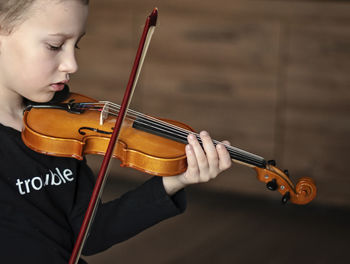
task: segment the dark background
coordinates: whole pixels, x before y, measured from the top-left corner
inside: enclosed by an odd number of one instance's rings
[[[120,103],[125,89],[145,19],[156,5],[159,9],[159,19],[131,106],[137,111],[186,123],[198,131],[205,129],[217,140],[228,139],[232,145],[270,159],[276,159],[278,168],[288,169],[294,183],[301,177],[312,177],[317,184],[318,194],[315,200],[307,206],[280,205],[281,195],[269,191],[256,179],[254,170],[244,166],[235,165],[212,182],[187,188],[189,206],[185,214],[166,221],[132,239],[96,256],[86,258],[91,263],[207,263],[295,263],[341,263],[346,262],[350,231],[348,225],[350,218],[350,175],[348,171],[350,143],[348,137],[350,130],[350,3],[346,1],[331,1],[311,0],[307,1],[249,0],[135,1],[99,0],[91,2],[87,36],[80,42],[81,49],[78,53],[79,71],[71,80],[71,89],[97,99]],[[143,182],[148,176],[130,169],[120,168],[115,160],[104,196],[105,200],[113,198]],[[100,157],[88,157],[92,168],[96,171],[101,161]]]

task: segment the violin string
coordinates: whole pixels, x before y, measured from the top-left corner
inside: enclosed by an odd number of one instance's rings
[[[174,129],[172,130],[177,132],[173,135],[177,135],[181,134],[183,136],[187,137],[187,135],[191,133],[192,134],[199,136],[199,135],[193,132],[174,125],[163,121],[146,115],[129,109],[128,112],[132,113],[132,115],[128,114],[126,115],[129,117],[140,117],[148,121],[155,122],[157,125],[165,127],[168,129]],[[107,112],[107,113],[115,115],[117,115],[118,111],[112,112]],[[142,123],[139,119],[138,122],[139,122],[146,125],[146,123]]]
[[[171,133],[176,136],[180,138],[187,143],[187,135],[191,133],[196,136],[200,143],[202,143],[199,135],[193,132],[176,126],[155,118],[146,115],[129,109],[128,111],[132,112],[134,115],[128,115],[133,117],[138,116],[136,117],[141,117],[147,121],[149,121],[152,123],[147,122],[147,123],[137,120],[138,123],[143,124],[149,127],[156,129],[157,131],[161,130],[164,132]],[[264,164],[264,159],[256,155],[237,148],[231,146],[226,144],[224,144],[228,151],[233,155],[242,158],[244,162],[248,159],[250,161],[257,162],[260,164]],[[107,102],[97,104],[95,103],[88,103],[84,105],[88,104],[93,105],[94,110],[101,110],[101,105],[109,104],[109,108],[118,109],[118,105]],[[119,112],[118,111],[112,112],[109,111],[110,114],[115,115]],[[213,139],[213,143],[215,144],[222,143]],[[154,127],[152,124],[158,125]],[[159,129],[159,126],[164,127]],[[90,106],[89,109],[93,109]]]
[[[154,121],[158,123],[160,125],[165,125],[168,127],[170,126],[175,129],[181,133],[181,132],[185,135],[187,136],[189,133],[196,134],[191,131],[187,130],[184,129],[169,123],[163,121],[146,115],[135,111],[130,109],[128,109],[127,117],[140,117],[145,119]],[[112,112],[108,111],[107,113],[115,115],[117,115],[120,107],[116,103],[113,109],[116,111]],[[97,109],[99,109],[102,107],[98,106]],[[94,104],[95,107],[98,104]],[[129,114],[130,113],[132,114]]]
[[[160,125],[166,125],[167,127],[172,126],[173,129],[176,129],[177,132],[187,136],[191,131],[182,129],[183,128],[178,127],[160,120],[146,115],[135,111],[130,109],[128,109],[127,117],[130,117],[137,118],[137,117],[146,119],[147,120],[153,121],[159,124]],[[105,113],[115,115],[119,114],[118,113],[119,108],[115,107],[114,108],[114,109],[118,109],[113,112],[109,111]],[[95,108],[93,109],[98,110],[102,108],[99,105],[96,109],[96,107]],[[192,132],[194,135],[195,133]],[[119,107],[118,104],[117,106]],[[96,105],[95,103],[95,107]],[[91,111],[91,108],[90,109]]]
[[[261,164],[261,161],[256,159],[250,155],[245,155],[241,152],[235,151],[232,146],[231,146],[224,144],[231,155],[232,158],[234,158],[238,159],[242,161],[245,161],[249,163],[253,162],[254,166],[256,161],[259,164]],[[163,135],[167,135],[169,131],[170,130],[165,127],[166,126],[160,127],[156,125],[149,124],[149,122],[145,122],[137,120],[133,121],[138,123],[136,124],[138,125],[142,125],[147,128],[152,128],[149,130],[153,131],[155,130],[161,134],[164,133]],[[179,136],[182,142],[188,143],[187,140],[187,136],[179,135],[181,136]],[[200,144],[202,145],[202,141],[198,134],[194,133],[193,133],[197,138]],[[215,145],[221,143],[215,140],[212,140]]]
[[[146,115],[135,111],[130,109],[128,109],[127,117],[136,118],[137,123],[154,129],[160,132],[169,133],[187,143],[187,138],[188,134],[192,134],[196,136],[201,145],[202,141],[199,134],[193,132],[166,122]],[[253,162],[256,165],[255,163],[263,164],[265,162],[263,158],[254,154],[245,151],[220,142],[216,140],[212,140],[215,145],[220,143],[224,145],[229,152],[233,156],[243,161],[247,161],[249,163]],[[117,115],[120,107],[119,105],[108,102],[101,102],[99,103],[79,103],[85,106],[83,108],[91,110],[95,110],[100,111],[107,103],[107,109],[106,113],[113,115]],[[112,108],[113,112],[110,111]],[[138,116],[141,120],[137,118]]]
[[[162,125],[167,127],[169,130],[169,127],[173,129],[177,132],[176,133],[175,135],[179,135],[177,134],[180,133],[185,136],[187,137],[187,135],[191,133],[193,134],[197,134],[193,132],[174,125],[163,121],[146,115],[135,111],[130,109],[128,109],[128,112],[127,117],[138,117],[143,118],[147,120],[155,122],[159,125],[162,126]],[[114,104],[116,106],[114,106],[115,112],[111,113],[110,111],[106,113],[116,115],[118,114],[119,106],[120,105]],[[129,114],[129,112],[131,113],[133,114]],[[111,104],[113,105],[112,103],[108,103]]]

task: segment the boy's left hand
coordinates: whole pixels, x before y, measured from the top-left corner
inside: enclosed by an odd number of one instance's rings
[[[187,139],[189,143],[186,147],[186,151],[188,167],[186,171],[179,175],[171,177],[163,177],[163,182],[166,192],[171,195],[188,185],[197,183],[206,182],[214,178],[223,171],[231,167],[232,162],[229,154],[223,144],[214,145],[210,136],[207,131],[203,131],[199,134],[203,144],[203,149],[194,135],[190,134]],[[228,141],[222,142],[229,145]]]

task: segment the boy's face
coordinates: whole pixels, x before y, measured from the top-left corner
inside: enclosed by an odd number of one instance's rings
[[[66,1],[37,0],[28,11],[27,18],[8,35],[4,34],[0,34],[0,93],[11,93],[18,94],[33,101],[40,102],[47,102],[52,98],[55,92],[63,88],[63,85],[56,84],[67,80],[67,75],[76,72],[78,67],[75,57],[76,46],[80,39],[84,35],[88,11],[88,6],[83,4],[79,1],[65,0]]]

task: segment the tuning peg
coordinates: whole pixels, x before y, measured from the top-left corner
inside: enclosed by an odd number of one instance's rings
[[[287,192],[283,195],[282,200],[282,204],[286,204],[290,199],[290,192]]]
[[[274,179],[272,180],[268,182],[267,182],[266,186],[269,190],[274,191],[278,188],[278,186],[276,180],[277,179]]]
[[[276,166],[276,161],[274,160],[270,160],[267,162],[269,165]]]
[[[290,177],[289,172],[286,168],[283,172],[288,176],[288,179]]]

